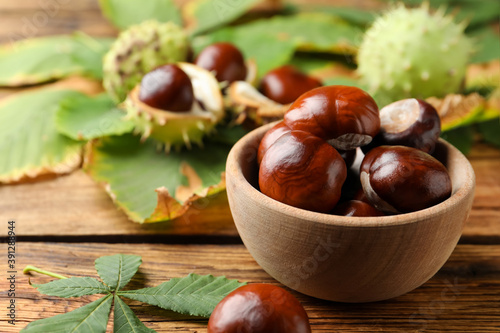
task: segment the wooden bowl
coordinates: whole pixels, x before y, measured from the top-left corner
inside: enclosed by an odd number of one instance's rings
[[[440,139],[435,154],[448,168],[452,182],[452,196],[444,202],[427,209],[407,214],[379,217],[346,217],[313,212],[293,207],[271,199],[258,190],[258,168],[256,159],[259,142],[265,133],[273,124],[252,131],[235,144],[228,157],[226,172],[227,190],[230,208],[238,231],[247,249],[262,268],[274,278],[286,286],[308,295],[323,299],[342,302],[370,302],[392,298],[411,291],[426,282],[443,266],[457,244],[471,208],[475,185],[475,175],[469,162],[455,147]]]

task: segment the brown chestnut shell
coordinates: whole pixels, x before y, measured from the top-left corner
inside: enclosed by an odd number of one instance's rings
[[[390,213],[407,213],[427,208],[437,204],[449,198],[452,190],[450,177],[445,166],[432,156],[420,150],[404,146],[381,146],[373,149],[366,155],[361,165],[361,181],[364,191],[370,202],[378,209]]]
[[[208,323],[208,333],[232,333],[249,332],[256,333],[260,332],[273,333],[310,333],[311,330],[307,314],[300,302],[294,296],[284,289],[280,287],[268,284],[258,283],[243,286],[238,288],[226,296],[216,307],[212,313]]]
[[[290,65],[285,65],[274,69],[265,74],[261,80],[259,88],[263,95],[278,103],[285,105],[293,102],[304,93],[315,88],[322,86],[322,83],[318,80],[302,72]]]
[[[390,104],[380,109],[381,128],[380,133],[382,145],[401,145],[416,148],[428,153],[432,153],[439,138],[441,131],[441,123],[439,115],[434,107],[428,103],[422,100],[412,98],[398,101]]]
[[[359,217],[380,216],[386,215],[381,211],[377,209],[370,204],[366,202],[357,200],[349,200],[351,201],[346,201],[336,206],[332,213],[332,214],[336,215],[347,216]]]
[[[139,100],[144,103],[154,108],[174,112],[186,112],[191,110],[194,100],[193,86],[189,77],[181,68],[174,64],[168,64],[156,68],[144,75],[141,81],[139,95]]]
[[[369,94],[358,88],[350,86],[334,85],[313,89],[302,95],[293,103],[284,117],[285,124],[293,130],[303,130],[326,140],[336,148],[344,150],[349,150],[369,143],[375,135],[379,132],[380,126],[379,110],[377,104]]]
[[[347,170],[344,160],[336,150],[323,140],[304,131],[290,131],[279,138],[268,148],[262,159],[259,170],[259,185],[262,193],[278,201],[295,207],[318,212],[328,212],[334,208],[340,197],[342,186],[346,178]]]
[[[266,133],[260,142],[257,157],[258,163],[260,164],[263,157],[268,148],[279,138],[284,134],[291,131],[282,120],[274,126],[269,130]]]
[[[218,42],[220,43],[215,43],[208,46],[202,50],[195,60],[196,65],[209,71],[213,71],[217,80],[220,82],[227,82],[229,83],[240,80],[245,80],[247,73],[247,69],[243,55],[239,49],[231,43],[225,42]]]

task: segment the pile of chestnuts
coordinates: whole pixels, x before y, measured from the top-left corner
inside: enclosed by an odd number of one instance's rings
[[[152,107],[162,110],[176,112],[187,112],[192,110],[192,106],[195,101],[192,82],[180,67],[175,64],[166,64],[156,68],[145,75],[141,82],[141,88],[139,97],[140,101]],[[194,65],[211,72],[220,83],[225,87],[235,82],[254,81],[255,65],[251,62],[246,62],[242,53],[236,46],[227,42],[219,42],[210,45],[203,49],[193,61]],[[265,74],[259,82],[257,91],[270,100],[283,105],[287,105],[291,103],[304,93],[312,89],[322,86],[321,82],[315,78],[309,76],[290,65],[286,65],[274,69]],[[254,103],[259,103],[259,97],[255,97]]]
[[[446,167],[431,155],[440,136],[440,119],[435,109],[425,101],[414,99],[401,100],[379,109],[371,96],[359,88],[347,86],[326,86],[313,89],[301,95],[286,112],[283,120],[270,129],[261,140],[258,151],[259,177],[259,187],[262,193],[278,201],[296,207],[317,212],[349,216],[378,216],[413,212],[433,206],[449,198],[451,194],[451,181]],[[359,149],[365,153],[359,172],[349,170]],[[362,189],[357,192],[351,189],[357,182]],[[358,178],[353,181],[349,179],[353,174]]]

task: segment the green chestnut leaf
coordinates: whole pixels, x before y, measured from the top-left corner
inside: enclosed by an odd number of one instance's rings
[[[498,41],[500,37],[498,33],[494,31],[491,27],[486,27],[481,29],[475,30],[468,35],[472,36],[475,40],[475,44],[476,52],[474,52],[471,60],[469,61],[472,63],[483,63],[494,60],[498,60],[500,55],[500,44]]]
[[[114,39],[108,38],[93,38],[82,33],[71,35],[43,37],[24,40],[0,46],[0,86],[20,86],[36,84],[59,79],[73,75],[82,75],[102,79],[102,58],[109,48]]]
[[[146,327],[134,313],[131,309],[119,296],[115,295],[114,298],[114,327],[113,332],[116,333],[146,333],[157,332],[154,330]]]
[[[142,262],[142,258],[140,256],[132,255],[116,254],[118,255],[104,256],[95,260],[95,267],[99,275],[106,285],[113,290],[118,290],[124,287],[136,273]]]
[[[25,327],[21,332],[28,333],[64,332],[83,333],[93,332],[96,333],[105,333],[113,298],[110,294],[91,303],[70,312],[39,320],[32,322]]]
[[[171,310],[181,313],[197,316],[209,317],[217,304],[228,294],[235,289],[246,284],[233,280],[226,279],[225,277],[215,277],[211,275],[204,275],[190,274],[183,278],[174,278],[155,287],[128,291],[120,291],[118,295],[160,307],[164,309]]]
[[[119,135],[133,131],[134,124],[130,121],[124,119],[125,113],[120,109],[116,105],[111,99],[108,94],[102,94],[94,97],[82,94],[76,96],[72,96],[62,101],[61,102],[55,116],[55,123],[58,131],[63,134],[75,140],[89,140],[101,137],[113,135]]]
[[[290,16],[278,16],[267,19],[262,19],[246,24],[233,27],[227,27],[204,36],[196,37],[193,42],[196,53],[210,44],[221,41],[228,41],[240,48],[247,59],[253,59],[257,62],[258,75],[262,76],[270,70],[289,62],[296,51],[323,52],[352,55],[356,53],[356,45],[362,34],[362,30],[341,20],[337,16],[321,13],[306,13]]]
[[[0,163],[0,183],[14,182],[47,174],[56,174],[67,173],[79,167],[81,162],[81,154],[83,143],[71,139],[59,133],[56,129],[54,122],[54,117],[59,104],[64,99],[80,95],[77,91],[46,88],[32,91],[18,93],[0,101],[0,156],[2,156],[2,163]]]
[[[473,144],[474,140],[474,129],[470,126],[463,126],[465,127],[460,127],[441,133],[441,137],[447,141],[461,151],[465,156],[469,152]]]
[[[32,284],[39,292],[46,295],[66,298],[71,297],[79,297],[85,295],[102,294],[106,294],[110,292],[110,289],[97,279],[88,277],[73,277],[65,279],[55,280],[45,284]]]
[[[483,140],[488,143],[489,143],[493,144],[500,148],[500,119],[496,118],[491,120],[479,123],[478,126],[479,131],[482,136]]]
[[[215,0],[195,0],[189,2],[183,9],[183,16],[192,35],[197,35],[222,26],[233,21],[242,16],[254,5],[263,1],[261,0],[241,0],[237,1]]]
[[[119,29],[124,30],[130,26],[150,19],[154,19],[160,22],[166,22],[171,21],[179,25],[182,25],[182,19],[180,11],[173,0],[149,0],[145,1],[141,0],[129,0],[125,1],[119,0],[98,0],[103,14],[109,21]]]
[[[135,255],[116,254],[111,256],[104,256],[95,260],[95,265],[97,272],[107,286],[94,278],[86,277],[74,277],[70,278],[29,265],[22,272],[36,272],[60,279],[42,285],[31,284],[42,293],[53,296],[70,297],[103,293],[108,294],[100,299],[75,310],[67,313],[29,323],[21,332],[86,332],[105,333],[111,306],[114,300],[114,315],[113,332],[118,333],[151,333],[156,331],[146,327],[120,297],[125,297],[184,314],[198,316],[209,317],[217,304],[228,294],[237,288],[246,284],[220,276],[191,274],[181,278],[174,278],[155,287],[136,290],[121,291],[135,274],[142,262],[142,257]]]
[[[99,183],[106,184],[107,189],[112,195],[116,205],[123,209],[131,220],[140,223],[149,223],[170,220],[180,216],[186,212],[191,203],[201,197],[205,197],[220,192],[225,188],[222,179],[222,174],[225,169],[225,162],[232,145],[215,142],[208,140],[202,148],[195,147],[190,150],[173,151],[168,154],[157,151],[157,143],[151,139],[141,144],[139,137],[131,134],[126,135],[103,138],[93,144],[87,153],[86,163],[84,167],[93,179]]]

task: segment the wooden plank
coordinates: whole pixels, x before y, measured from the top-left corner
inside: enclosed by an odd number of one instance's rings
[[[139,224],[131,221],[114,205],[108,194],[87,175],[81,169],[73,174],[46,181],[9,186],[0,186],[0,220],[15,219],[18,223],[18,235],[27,236],[48,236],[126,235],[176,234],[185,235],[236,235],[236,231],[231,217],[225,193],[197,202],[185,216],[168,223]],[[0,235],[6,235],[6,231],[2,230]]]
[[[149,240],[140,236],[161,235],[200,235],[237,236],[228,205],[225,193],[204,200],[194,205],[187,215],[171,222],[142,225],[129,221],[125,215],[117,209],[105,191],[95,183],[83,171],[79,170],[73,174],[46,181],[27,184],[0,186],[0,220],[14,219],[18,221],[19,235],[37,237],[56,236],[85,236],[89,235],[110,236],[132,235],[138,237],[137,241]],[[500,183],[500,151],[492,148],[483,159],[480,151],[470,159],[476,173],[477,184],[473,208],[464,230],[462,242],[500,243]],[[1,230],[0,235],[5,236],[7,231]]]
[[[443,268],[429,281],[421,287],[407,294],[388,301],[363,304],[344,304],[324,301],[295,293],[308,312],[314,332],[405,332],[414,331],[439,332],[462,332],[467,331],[498,332],[500,322],[500,246],[472,245],[459,245]],[[18,272],[28,263],[67,276],[96,276],[93,262],[98,256],[120,253],[137,254],[143,256],[143,265],[129,287],[136,288],[155,286],[169,278],[185,276],[190,273],[222,275],[242,281],[254,282],[277,283],[256,264],[242,245],[174,245],[152,244],[64,244],[19,242],[16,248],[18,252],[17,265]],[[17,310],[18,323],[15,329],[2,320],[0,327],[1,332],[16,332],[29,322],[69,311],[95,300],[96,296],[88,296],[76,299],[63,299],[41,295],[33,288],[28,285],[28,276],[19,273],[16,280]],[[127,300],[140,319],[159,332],[206,332],[206,320],[191,318]],[[3,305],[7,297],[7,284],[3,276],[0,280],[0,296]],[[52,279],[35,273],[31,278],[34,283],[44,283]]]
[[[115,35],[117,31],[107,21],[101,14],[97,0],[62,1],[54,0],[39,1],[35,0],[22,0],[16,1],[0,0],[0,43],[6,43],[23,38],[70,33],[77,30],[96,36],[110,36]],[[361,7],[368,9],[379,9],[387,4],[383,2],[375,0],[336,0],[334,5],[339,6]],[[310,6],[332,6],[331,0],[293,0],[288,3]],[[275,7],[275,2],[280,0],[268,0],[267,2],[256,7],[255,13],[265,13]],[[180,7],[190,0],[174,0]]]

